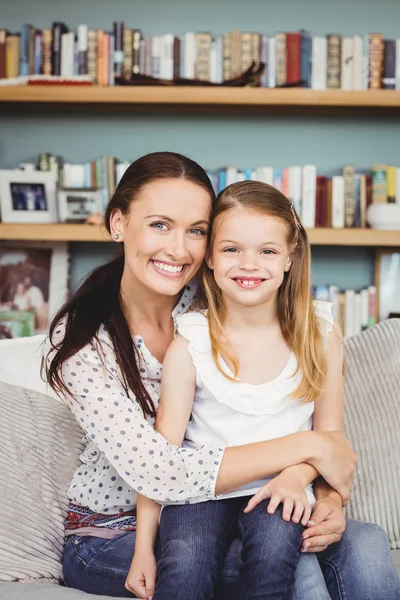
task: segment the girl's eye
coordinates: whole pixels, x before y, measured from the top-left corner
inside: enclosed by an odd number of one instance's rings
[[[224,249],[224,252],[234,253],[237,252],[237,249],[233,247],[228,248]]]
[[[158,221],[160,222],[155,222],[150,224],[150,227],[157,229],[161,231],[166,231],[167,229],[167,224],[164,222]]]
[[[207,232],[204,230],[200,228],[194,228],[190,230],[189,229],[189,233],[199,236],[203,236],[207,235]]]
[[[263,254],[270,255],[271,255],[276,253],[272,250],[268,249],[264,249],[262,252]]]

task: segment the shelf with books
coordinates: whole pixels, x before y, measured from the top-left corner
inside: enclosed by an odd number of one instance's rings
[[[147,86],[35,85],[7,86],[0,86],[0,103],[17,103],[67,105],[79,107],[86,104],[104,106],[131,105],[136,107],[153,105],[190,106],[208,109],[212,107],[235,107],[236,109],[249,110],[255,107],[263,108],[276,107],[321,107],[341,109],[348,108],[361,108],[376,109],[383,108],[400,109],[400,92],[388,90],[345,91],[341,90],[315,90],[304,88],[277,88],[273,89],[245,87],[241,88],[221,87]]]
[[[25,240],[81,242],[107,242],[111,240],[105,228],[93,225],[75,224],[38,224],[33,227],[29,224],[8,224],[0,223],[0,240]],[[315,246],[354,246],[377,247],[400,247],[400,231],[388,231],[368,229],[359,229],[351,228],[345,229],[323,228],[308,229],[310,243]]]

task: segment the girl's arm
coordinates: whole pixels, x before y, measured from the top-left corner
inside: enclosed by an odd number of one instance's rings
[[[272,475],[290,466],[305,462],[312,464],[326,480],[344,496],[346,492],[346,482],[355,465],[355,454],[340,434],[321,434],[317,432],[302,432],[274,440],[225,449],[218,446],[206,446],[196,449],[181,448],[171,444],[161,435],[153,429],[151,422],[144,417],[142,411],[133,394],[127,395],[124,386],[119,377],[119,368],[109,341],[99,336],[99,342],[87,345],[62,364],[61,375],[71,391],[73,398],[60,398],[68,403],[78,422],[87,435],[131,488],[159,502],[181,502],[201,495],[213,499],[215,495],[230,491],[256,480]],[[53,342],[56,346],[62,339],[64,326],[62,322],[54,333]],[[48,339],[45,348],[46,361],[50,361],[54,350]],[[176,381],[180,380],[181,372],[176,372]],[[106,422],[109,428],[108,435],[103,427]]]
[[[172,444],[181,446],[190,416],[194,399],[196,379],[195,369],[188,351],[188,341],[178,335],[168,348],[164,359],[162,375],[161,397],[155,427],[159,433]],[[146,556],[153,552],[156,539],[161,506],[153,500],[138,494],[137,515],[137,531],[135,547],[135,555]]]

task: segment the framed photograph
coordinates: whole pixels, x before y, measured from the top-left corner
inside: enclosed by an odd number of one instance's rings
[[[19,337],[46,332],[52,318],[68,297],[69,289],[69,256],[67,243],[27,242],[1,242],[0,247],[0,337]]]
[[[50,172],[13,169],[15,170],[0,170],[0,196],[1,220],[5,223],[54,223],[58,221],[56,197],[56,180],[54,174]]]
[[[379,322],[388,318],[400,318],[400,250],[384,250],[378,250],[376,256],[376,262],[375,275],[377,291],[378,310]]]
[[[58,193],[58,206],[60,221],[74,223],[81,222],[85,222],[90,215],[96,213],[101,213],[103,209],[103,195],[101,190],[95,189],[60,189]]]

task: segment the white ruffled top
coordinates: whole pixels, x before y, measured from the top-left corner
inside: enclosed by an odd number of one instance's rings
[[[301,372],[297,371],[297,360],[293,352],[285,367],[276,378],[264,384],[256,385],[239,380],[233,381],[225,377],[218,369],[212,356],[207,317],[200,313],[186,313],[177,318],[178,331],[189,343],[188,349],[196,369],[196,393],[191,418],[186,432],[184,445],[193,448],[198,448],[205,444],[217,443],[232,446],[273,439],[312,428],[312,416],[314,409],[314,403],[303,404],[300,400],[292,400],[291,393],[298,387],[301,377]],[[314,301],[314,305],[319,321],[320,330],[326,345],[333,325],[332,304],[324,301]],[[224,495],[224,497],[235,497],[253,494],[267,479],[249,485]],[[222,369],[229,375],[234,375],[221,358]],[[307,491],[310,503],[315,500],[310,485]]]

